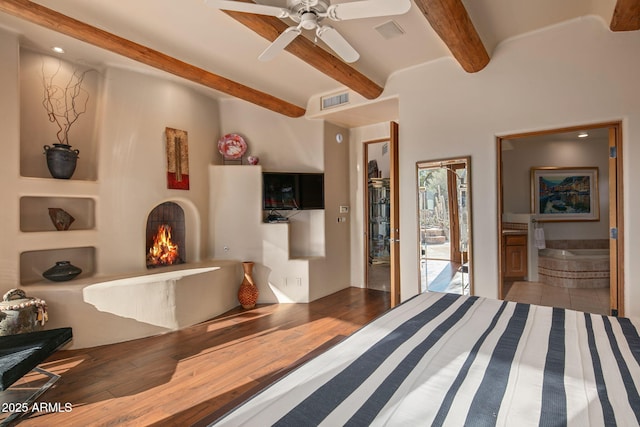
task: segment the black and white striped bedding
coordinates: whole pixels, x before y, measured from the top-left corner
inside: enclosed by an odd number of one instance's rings
[[[424,293],[391,310],[334,347],[305,364],[218,420],[214,425],[227,426],[391,425],[408,426],[425,425],[592,426],[615,425],[640,425],[640,341],[636,326],[627,319],[588,314],[582,312],[449,294]]]

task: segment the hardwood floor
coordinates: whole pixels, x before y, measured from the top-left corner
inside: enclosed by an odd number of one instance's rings
[[[190,425],[224,406],[249,390],[266,385],[290,366],[314,351],[323,349],[356,330],[389,308],[389,293],[357,288],[350,288],[308,304],[279,304],[259,306],[252,310],[235,309],[210,321],[183,330],[149,338],[95,348],[58,352],[41,367],[62,376],[55,386],[41,397],[40,401],[59,405],[63,412],[38,411],[20,422],[20,426],[183,426]],[[23,387],[39,381],[34,374],[22,380]],[[65,413],[65,404],[70,404],[71,410]]]

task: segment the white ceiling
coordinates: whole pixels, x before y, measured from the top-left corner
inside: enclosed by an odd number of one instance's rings
[[[271,62],[259,62],[256,57],[268,46],[269,42],[222,12],[209,7],[200,0],[35,0],[41,5],[214,73],[275,96],[305,108],[310,97],[344,90],[343,85],[321,73],[290,53],[283,52]],[[352,66],[382,87],[393,72],[452,55],[435,33],[417,6],[413,4],[408,14],[393,17],[353,20],[332,24],[362,55]],[[609,25],[616,0],[462,0],[490,56],[500,43],[515,36],[586,15],[598,15]],[[25,46],[44,51],[55,45],[65,47],[65,58],[97,67],[110,66],[133,68],[147,72],[155,72],[148,67],[0,12],[0,26],[20,34]],[[367,111],[351,112],[341,120],[338,113],[333,113],[336,122],[350,126],[361,125],[385,115],[378,108],[369,120]],[[406,32],[401,36],[387,41],[373,28],[392,19]],[[260,0],[263,4],[285,5],[286,0]],[[201,88],[219,98],[228,96],[209,89]],[[397,108],[397,103],[386,100],[384,108]]]

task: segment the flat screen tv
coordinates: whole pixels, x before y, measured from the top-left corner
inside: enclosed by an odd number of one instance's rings
[[[280,172],[263,172],[263,210],[299,210],[324,209],[324,174],[320,173],[302,173]]]

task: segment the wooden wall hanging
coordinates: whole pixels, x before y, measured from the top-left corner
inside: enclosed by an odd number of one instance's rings
[[[189,190],[189,177],[188,154],[188,136],[186,131],[166,127],[165,131],[166,135],[167,171],[167,188],[172,189],[176,189]]]

